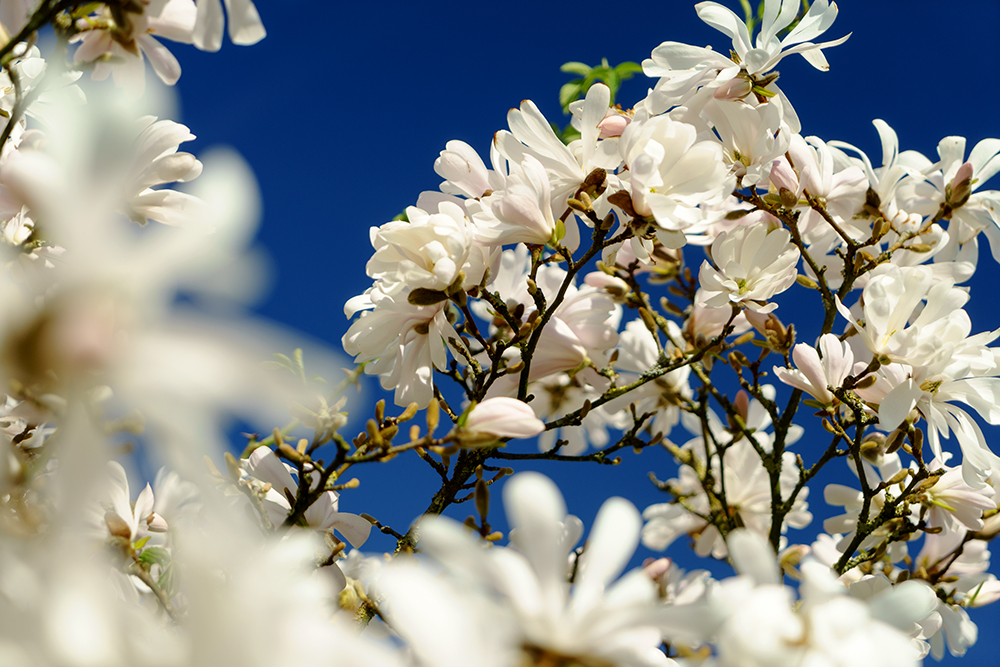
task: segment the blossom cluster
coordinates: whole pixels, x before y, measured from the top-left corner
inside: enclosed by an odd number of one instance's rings
[[[720,50],[665,41],[640,66],[652,87],[631,109],[615,104],[612,76],[568,104],[572,126],[561,132],[531,100],[510,111],[485,160],[465,141],[448,141],[432,167],[443,181],[396,219],[371,229],[370,288],[347,302],[343,348],[358,364],[336,388],[310,373],[331,363],[323,351],[268,354],[294,348],[293,335],[249,318],[218,317],[252,300],[259,268],[249,244],[258,214],[253,176],[231,152],[189,154],[190,129],[143,108],[145,60],[166,85],[177,82],[181,68],[159,38],[218,51],[226,21],[234,44],[253,44],[265,33],[251,0],[177,0],[82,1],[14,0],[0,7],[0,233],[0,374],[5,392],[0,424],[0,652],[11,665],[219,664],[589,666],[918,665],[925,656],[962,655],[978,638],[969,610],[1000,599],[987,545],[1000,531],[1000,465],[981,424],[1000,425],[1000,331],[975,332],[967,310],[981,231],[1000,262],[1000,193],[984,186],[1000,169],[1000,140],[941,139],[935,159],[900,149],[892,127],[877,119],[881,164],[850,143],[801,135],[803,126],[774,69],[783,58],[798,54],[819,71],[829,68],[823,51],[847,40],[817,41],[837,19],[836,3],[765,0],[744,19],[714,1],[696,4],[697,15],[732,41]],[[573,465],[616,464],[620,450],[666,449],[677,466],[652,479],[666,499],[641,510],[625,497],[606,498],[588,534],[550,478],[513,467],[538,458]],[[366,513],[350,492],[365,472],[399,458],[419,459],[442,483],[421,517],[399,531]],[[400,410],[376,402],[362,432],[348,439],[347,387],[375,375]],[[733,576],[683,570],[666,555],[629,568],[639,545],[661,552],[689,540],[696,556],[730,562]],[[826,484],[821,496],[834,512],[807,538],[817,507],[814,478],[842,458],[855,484]],[[235,416],[254,429],[238,457],[229,451],[225,420]],[[360,552],[377,532],[396,539],[392,555]],[[58,56],[44,55],[34,41],[46,23],[54,30]],[[85,73],[114,80],[123,95],[87,85]],[[822,324],[811,327],[791,299],[812,303]],[[163,466],[136,494],[135,470]],[[474,513],[460,523],[446,515],[467,500]],[[501,482],[504,520],[490,503]],[[515,442],[537,437],[537,452]]]

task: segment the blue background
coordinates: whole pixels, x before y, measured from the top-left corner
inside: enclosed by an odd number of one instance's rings
[[[198,137],[193,152],[214,144],[230,144],[247,158],[260,180],[265,210],[260,238],[278,268],[271,293],[260,304],[259,313],[297,328],[337,348],[347,326],[342,303],[371,285],[363,269],[370,254],[368,229],[386,222],[440,182],[432,163],[449,139],[464,139],[486,157],[493,132],[506,127],[505,114],[523,99],[533,99],[550,120],[564,124],[556,94],[569,77],[558,70],[563,61],[642,61],[661,41],[672,40],[729,51],[729,39],[701,22],[688,2],[628,3],[599,2],[500,4],[447,2],[394,4],[258,0],[269,37],[251,48],[225,44],[219,54],[204,54],[187,47],[169,44],[182,63],[180,118]],[[1000,9],[998,0],[951,2],[844,0],[837,23],[820,39],[826,41],[854,32],[846,44],[825,51],[832,69],[822,74],[794,55],[780,63],[781,85],[803,120],[803,134],[847,141],[865,149],[877,164],[881,146],[870,120],[882,117],[898,132],[902,150],[915,149],[936,160],[936,144],[944,135],[965,135],[969,149],[983,138],[1000,136],[995,48]],[[650,450],[637,457],[626,449],[621,466],[539,463],[536,467],[559,481],[570,509],[589,526],[603,499],[620,493],[641,508],[667,499],[646,480],[651,469],[662,479],[675,475],[675,466],[665,452]],[[436,491],[436,474],[412,456],[353,471],[363,485],[341,496],[341,510],[366,512],[402,531]],[[996,269],[984,245],[971,303],[975,331],[997,328]],[[1000,608],[996,605],[971,613],[980,630],[980,642],[969,651],[966,664],[995,665]],[[814,484],[809,506],[818,519],[798,539],[808,543],[830,511],[822,503],[822,487],[834,476],[821,476]],[[617,100],[626,107],[638,101],[653,82],[640,76],[625,84]],[[687,568],[701,565],[681,539],[666,552]],[[809,461],[827,441],[807,436],[794,447]],[[374,534],[366,550],[392,549],[391,540]],[[490,516],[502,528],[498,497]],[[460,519],[473,511],[467,504],[453,513]],[[636,562],[654,554],[640,547]],[[369,397],[376,396],[377,383],[368,381]],[[354,433],[369,414],[358,414]]]

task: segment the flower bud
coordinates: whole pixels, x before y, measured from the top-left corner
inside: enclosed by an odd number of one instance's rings
[[[605,139],[620,136],[632,119],[627,116],[619,113],[614,110],[609,110],[608,114],[597,126],[600,131],[600,138]]]
[[[957,209],[967,202],[972,192],[972,182],[973,168],[970,162],[965,162],[959,168],[956,173],[948,190],[946,198],[948,206],[953,209]]]
[[[716,89],[714,93],[714,98],[718,100],[739,100],[749,95],[754,85],[748,79],[740,77],[735,77]]]

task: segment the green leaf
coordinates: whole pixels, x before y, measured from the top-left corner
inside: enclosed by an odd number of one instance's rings
[[[170,562],[170,555],[168,551],[161,547],[150,547],[143,550],[139,557],[140,562],[151,565],[156,564],[163,565]]]
[[[624,75],[628,74],[629,75],[642,72],[642,67],[639,63],[628,61],[616,65],[615,70],[623,79],[631,77]]]
[[[577,74],[582,76],[586,76],[591,72],[591,67],[583,63],[571,61],[563,64],[559,69],[564,72]]]
[[[135,542],[133,546],[135,550],[140,550],[149,540],[151,536],[146,536]]]
[[[621,83],[621,78],[615,70],[609,70],[605,79],[605,83],[610,88],[612,103]]]
[[[577,79],[562,86],[559,93],[559,100],[564,112],[568,112],[569,105],[580,97],[583,86],[583,80]]]
[[[176,590],[176,574],[173,562],[161,567],[161,573],[157,583],[159,587],[168,597],[172,597]]]

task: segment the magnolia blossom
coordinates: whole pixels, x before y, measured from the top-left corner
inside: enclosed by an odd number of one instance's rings
[[[383,292],[382,284],[377,284],[365,294],[348,302],[344,310],[348,317],[359,311],[366,311],[351,326],[342,341],[345,351],[355,356],[356,364],[366,360],[365,373],[380,376],[383,389],[396,389],[395,400],[398,405],[407,405],[413,401],[425,407],[433,396],[433,367],[445,369],[447,365],[446,343],[460,339],[446,316],[447,301],[430,306],[412,305],[407,298],[411,290],[391,287],[389,292]]]
[[[873,355],[904,363],[911,360],[918,365],[930,358],[940,355],[939,337],[957,327],[967,330],[968,316],[962,308],[969,297],[967,292],[946,281],[936,281],[931,269],[924,267],[899,267],[892,264],[882,264],[874,269],[864,290],[862,317],[857,317],[837,299],[838,308],[841,314],[851,322]],[[925,299],[926,303],[916,317],[911,317]]]
[[[496,245],[511,243],[544,244],[554,239],[553,235],[556,231],[556,220],[553,215],[551,185],[543,165],[530,153],[519,163],[511,163],[502,191],[497,192],[484,200],[483,204],[489,204],[490,208],[472,212],[473,219],[478,225],[478,237],[485,243]]]
[[[988,485],[975,489],[964,482],[961,468],[948,466],[936,458],[927,465],[930,470],[945,470],[944,474],[936,479],[935,483],[925,490],[922,501],[927,511],[927,525],[933,528],[939,527],[951,531],[962,530],[976,531],[984,529],[983,512],[997,509],[997,504],[994,498],[995,490]]]
[[[809,664],[849,667],[872,660],[881,665],[915,666],[919,664],[919,653],[903,630],[909,631],[913,624],[931,614],[937,602],[930,588],[918,582],[907,582],[866,603],[849,594],[826,565],[808,558],[800,567],[802,581],[797,601],[792,589],[784,585],[775,555],[763,537],[738,528],[728,535],[729,548],[738,576],[721,581],[696,602],[670,608],[670,620],[686,627],[689,636],[702,639],[713,638],[718,653],[717,664],[727,666],[792,667]]]
[[[731,165],[732,174],[738,177],[743,185],[754,185],[765,178],[774,160],[786,152],[790,139],[790,131],[782,121],[779,109],[776,105],[768,103],[754,106],[738,101],[734,102],[725,101],[709,107],[706,111],[722,141],[726,163]]]
[[[674,120],[668,116],[659,116],[643,122],[632,122],[624,131],[619,143],[622,156],[629,167],[629,181],[632,207],[639,216],[652,217],[662,231],[659,235],[660,241],[672,249],[685,244],[683,233],[686,228],[703,220],[703,215],[697,207],[721,202],[731,191],[734,184],[723,161],[723,151],[718,142],[702,139],[694,126]]]
[[[733,232],[721,234],[713,243],[711,255],[718,269],[713,268],[708,261],[703,262],[699,275],[702,304],[708,307],[721,308],[729,304],[740,305],[760,313],[768,313],[779,307],[774,303],[767,303],[768,299],[788,289],[796,281],[799,250],[790,243],[790,233],[783,229],[769,231],[765,225],[759,223],[737,228]]]
[[[822,353],[822,358],[814,346],[802,342],[793,346],[792,355],[797,368],[791,369],[775,367],[774,372],[781,381],[806,392],[825,405],[834,405],[839,400],[829,391],[828,386],[838,388],[853,370],[854,360],[853,352],[848,344],[840,342],[834,334],[824,334],[819,340],[819,348]]]
[[[761,29],[754,44],[745,22],[729,9],[714,2],[702,2],[695,6],[699,17],[711,26],[723,32],[732,39],[732,59],[725,56],[726,50],[714,51],[709,47],[697,47],[675,42],[665,42],[654,50],[651,57],[642,63],[645,75],[660,78],[646,102],[651,113],[661,113],[671,106],[690,102],[696,88],[703,86],[713,96],[725,99],[749,98],[755,85],[774,93],[771,103],[780,105],[792,132],[798,132],[800,128],[798,119],[784,94],[767,74],[786,56],[799,52],[811,65],[821,70],[830,69],[821,49],[842,44],[850,35],[833,41],[815,44],[811,41],[830,27],[838,14],[837,5],[826,0],[815,1],[795,27],[779,40],[778,36],[797,18],[799,6],[794,0],[764,0]]]
[[[989,241],[995,259],[1000,258],[1000,212],[1000,192],[979,189],[1000,170],[1000,139],[984,139],[973,147],[966,160],[965,155],[966,141],[965,137],[951,136],[940,140],[937,150],[941,161],[934,163],[913,150],[904,153],[908,163],[924,177],[923,181],[914,180],[903,184],[901,196],[907,197],[909,207],[916,213],[927,216],[936,214],[943,205],[948,209],[950,241],[958,246],[971,242],[981,230]]]
[[[280,526],[293,509],[288,500],[288,494],[295,496],[299,486],[290,474],[296,470],[282,462],[269,447],[257,447],[243,463],[246,474],[270,486],[263,494],[263,504],[268,513],[272,525]],[[327,490],[305,511],[304,518],[308,526],[319,531],[338,531],[356,548],[361,547],[370,535],[371,523],[357,515],[338,512],[338,493]]]
[[[458,290],[480,284],[487,267],[483,248],[473,245],[475,230],[460,207],[450,202],[441,202],[437,213],[429,213],[415,207],[407,207],[407,221],[390,222],[371,231],[372,242],[375,252],[367,266],[368,276],[389,283],[399,282],[415,288],[444,291],[453,286]],[[455,284],[460,277],[462,282]]]
[[[526,472],[512,477],[504,486],[504,504],[512,530],[512,547],[483,550],[473,537],[450,519],[431,517],[421,522],[421,542],[425,551],[439,561],[460,586],[446,585],[440,588],[449,604],[441,609],[442,616],[428,616],[426,603],[416,604],[415,600],[437,599],[437,578],[424,567],[394,567],[381,576],[379,586],[392,624],[427,664],[464,665],[474,655],[477,664],[511,665],[559,660],[638,667],[675,664],[660,651],[661,633],[658,623],[656,586],[640,568],[618,579],[638,543],[641,522],[637,510],[622,498],[611,498],[602,505],[582,555],[576,558],[574,583],[569,584],[570,554],[583,530],[576,517],[568,517],[561,494],[553,482],[538,473]]]
[[[152,532],[165,532],[168,527],[166,521],[154,511],[154,496],[150,484],[146,484],[133,505],[131,501],[128,480],[124,469],[119,463],[112,461],[107,465],[111,478],[111,505],[104,515],[102,521],[112,535],[126,539],[130,544]]]
[[[174,85],[180,77],[181,69],[175,57],[153,35],[184,43],[192,43],[198,14],[203,3],[199,3],[197,8],[192,0],[158,0],[154,3],[132,3],[116,13],[104,7],[98,15],[80,20],[85,30],[73,40],[81,42],[74,56],[76,62],[94,63],[93,78],[100,80],[112,74],[118,84],[140,94],[144,87],[144,54],[158,76],[165,84]],[[109,55],[117,57],[118,64],[113,64],[107,59]],[[115,16],[124,18],[125,25],[118,25]]]
[[[708,412],[708,427],[712,437],[695,437],[681,447],[700,459],[707,450],[715,486],[712,493],[721,494],[724,487],[730,513],[739,517],[739,524],[760,535],[768,536],[771,526],[771,481],[753,444],[745,436],[728,433],[714,412]],[[642,514],[646,522],[642,534],[642,542],[646,547],[663,550],[684,533],[695,538],[694,549],[698,555],[725,558],[727,554],[726,542],[716,526],[706,521],[705,517],[711,513],[711,501],[691,466],[681,466],[678,478],[666,481],[676,497],[683,498],[683,502],[660,503],[649,506]],[[742,394],[738,400],[742,419],[760,448],[767,452],[773,448],[772,435],[766,431],[771,425],[771,417],[759,402]],[[806,487],[797,496],[783,526],[804,527],[812,521],[807,502],[808,491]],[[796,485],[798,474],[794,466],[795,455],[786,450],[782,456],[782,469],[779,481],[782,497],[788,497]],[[688,431],[702,433],[703,426],[696,416],[685,412],[681,419]],[[800,427],[788,430],[785,445],[791,445],[802,436]],[[715,442],[728,445],[722,454],[715,451]],[[767,387],[765,395],[774,397],[774,387]]]

